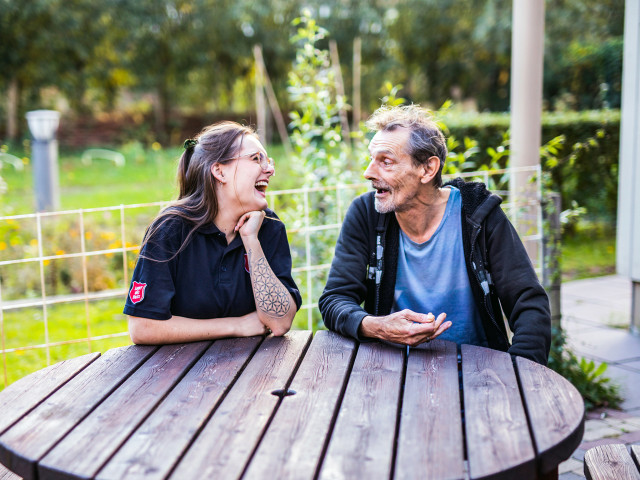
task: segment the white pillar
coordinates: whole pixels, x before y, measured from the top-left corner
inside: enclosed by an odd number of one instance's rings
[[[621,119],[617,226],[616,268],[618,273],[629,277],[632,283],[632,309],[630,330],[640,334],[640,138],[637,134],[640,130],[640,62],[638,56],[640,49],[640,0],[626,0],[625,17]]]
[[[541,144],[542,91],[544,44],[544,0],[513,0],[511,74],[511,144],[510,167],[533,167],[539,165],[539,151]],[[537,230],[538,220],[540,213],[539,201],[535,185],[527,181],[533,172],[526,172],[510,176],[510,202],[518,202],[512,210],[515,214],[514,224],[521,238]],[[541,257],[539,242],[525,242],[525,246],[535,265]]]

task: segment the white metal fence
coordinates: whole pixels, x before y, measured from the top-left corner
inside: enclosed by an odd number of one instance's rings
[[[0,387],[31,371],[71,356],[128,343],[125,317],[121,313],[141,240],[146,227],[165,203],[152,203],[0,217],[0,352],[3,370]],[[367,183],[268,192],[269,203],[287,227],[293,262],[293,275],[303,295],[303,304],[294,321],[294,327],[312,329],[322,325],[316,303],[325,283],[342,220],[347,207],[355,197],[371,188]],[[504,199],[502,206],[514,224],[526,226],[521,236],[540,275],[542,227],[539,202],[540,186],[539,168],[464,173],[460,176],[481,180]],[[529,191],[535,194],[515,199],[513,184],[509,187],[509,179],[514,179],[525,176]]]

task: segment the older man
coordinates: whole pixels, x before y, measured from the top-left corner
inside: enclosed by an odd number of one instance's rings
[[[550,346],[550,312],[548,298],[540,283],[519,237],[500,207],[501,199],[487,190],[484,184],[455,179],[443,186],[441,174],[447,154],[445,137],[425,109],[413,105],[378,109],[366,123],[376,133],[369,145],[370,162],[364,174],[375,190],[356,198],[347,212],[338,241],[328,281],[318,304],[327,328],[362,341],[376,339],[397,344],[414,346],[437,337],[455,342],[486,346],[546,364]],[[509,340],[501,312],[507,317],[514,338]]]

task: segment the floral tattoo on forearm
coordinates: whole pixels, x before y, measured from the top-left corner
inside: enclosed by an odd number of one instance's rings
[[[271,269],[265,257],[264,256],[256,261],[254,266],[252,260],[252,250],[248,252],[254,294],[257,308],[267,314],[273,317],[283,317],[288,313],[291,307],[290,300],[290,294],[282,285]]]

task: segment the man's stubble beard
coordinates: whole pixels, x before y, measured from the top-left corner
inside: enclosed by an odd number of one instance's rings
[[[383,214],[394,212],[396,210],[396,206],[394,202],[390,199],[385,202],[380,201],[379,199],[375,198],[374,201],[374,205],[375,209],[378,213]]]
[[[389,190],[390,198],[385,201],[381,201],[377,198],[374,197],[374,207],[377,212],[381,214],[392,213],[392,212],[399,213],[406,211],[410,209],[411,201],[415,196],[414,194],[407,199],[403,199],[403,203],[399,205],[396,198],[391,195],[391,189]]]

